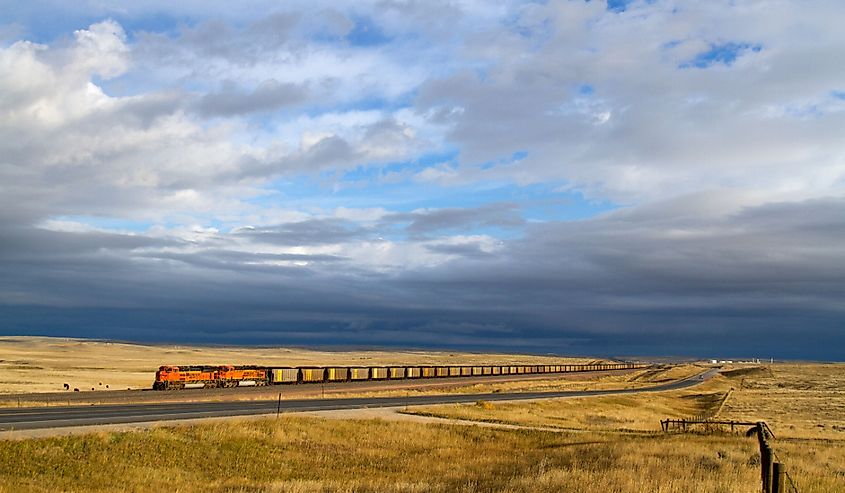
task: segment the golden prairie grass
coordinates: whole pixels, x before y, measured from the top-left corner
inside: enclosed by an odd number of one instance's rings
[[[96,341],[92,340],[44,337],[0,336],[0,393],[37,392],[62,391],[64,382],[83,391],[93,389],[104,390],[107,384],[110,389],[151,388],[156,368],[165,364],[252,364],[277,366],[346,365],[376,366],[381,365],[497,364],[578,364],[594,361],[586,358],[564,358],[522,355],[421,351],[321,351],[277,347],[255,348],[213,346],[151,345]]]
[[[685,390],[647,394],[505,403],[489,403],[485,406],[471,405],[434,406],[414,409],[408,412],[446,418],[574,430],[615,431],[641,431],[658,430],[660,419],[688,417],[719,411],[715,418],[719,420],[766,421],[776,433],[775,452],[789,466],[792,477],[799,478],[802,491],[845,491],[845,384],[845,364],[800,364],[794,363],[752,368],[737,367],[701,385]],[[734,439],[743,441],[737,434]]]
[[[818,438],[845,440],[845,364],[800,364],[794,363],[730,369],[701,385],[679,391],[525,402],[499,403],[489,410],[469,405],[434,406],[415,408],[409,412],[439,417],[523,425],[580,429],[610,430],[617,429],[652,430],[658,427],[660,419],[710,415],[718,410],[717,420],[765,421],[781,436],[795,438]],[[626,379],[659,381],[664,377],[653,375],[640,378],[653,370],[647,370],[631,376],[617,375],[606,377],[603,382]],[[695,365],[688,365],[687,369],[680,367],[674,375],[687,375]],[[723,398],[727,396],[724,405],[720,408]]]
[[[0,493],[69,491],[73,492],[294,492],[317,491],[340,492],[374,491],[395,492],[619,492],[753,492],[758,490],[758,465],[756,441],[731,435],[621,434],[602,432],[548,432],[376,421],[339,421],[286,417],[175,428],[164,427],[143,432],[99,433],[83,436],[20,441],[0,442]],[[845,444],[835,443],[821,450],[798,443],[788,443],[780,448],[792,458],[789,467],[804,493],[841,491],[845,479]]]
[[[465,406],[440,406],[440,410],[470,409],[475,420],[496,417],[523,424],[558,427],[556,433],[529,429],[509,430],[464,426],[357,420],[343,421],[293,417],[274,419],[240,420],[186,427],[165,427],[139,432],[110,433],[102,432],[83,436],[0,442],[0,493],[63,491],[296,492],[326,491],[447,492],[457,491],[546,492],[753,492],[759,490],[759,461],[756,439],[726,432],[679,434],[658,432],[660,417],[689,415],[716,408],[727,390],[740,387],[755,390],[802,381],[810,389],[827,386],[827,369],[801,370],[801,366],[784,369],[784,380],[770,379],[768,371],[737,374],[717,378],[692,389],[663,393],[509,404],[480,402]],[[773,445],[802,493],[845,492],[845,441],[780,437],[779,429],[774,427],[779,436]],[[739,391],[733,390],[725,409]]]
[[[525,402],[520,401],[493,403],[486,407],[461,404],[429,406],[412,408],[408,413],[428,416],[484,422],[576,430],[615,431],[648,431],[658,429],[660,419],[689,417],[704,414],[716,409],[730,387],[728,379],[718,376],[705,383],[689,389],[667,392],[557,399],[548,399]],[[623,375],[608,376],[614,384],[624,388]],[[654,379],[661,381],[663,377],[653,375],[634,380],[641,383]],[[685,376],[692,374],[693,365],[686,369],[675,374]]]
[[[0,492],[78,491],[178,491],[182,492],[249,491],[377,491],[642,492],[755,491],[754,443],[727,437],[653,435],[629,436],[583,433],[551,433],[375,421],[328,421],[300,418],[283,418],[179,428],[165,428],[133,433],[102,433],[84,436],[0,443]]]
[[[801,438],[820,438],[845,440],[845,364],[806,364],[788,363],[771,365],[757,370],[740,369],[726,372],[733,390],[719,416],[724,419],[737,419],[766,420],[779,436]]]

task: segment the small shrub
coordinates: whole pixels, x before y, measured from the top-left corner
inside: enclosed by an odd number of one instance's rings
[[[713,472],[717,471],[721,469],[721,462],[714,458],[709,456],[705,456],[698,459],[697,468],[704,471],[709,472]]]
[[[488,401],[480,400],[476,402],[476,406],[481,408],[485,410],[492,410],[494,409],[494,405]]]

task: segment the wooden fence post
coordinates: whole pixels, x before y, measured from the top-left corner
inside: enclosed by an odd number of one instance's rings
[[[786,468],[785,464],[779,463],[774,463],[773,465],[772,484],[771,493],[785,493]]]
[[[772,493],[772,481],[773,457],[771,449],[766,442],[761,449],[761,469],[762,477],[763,493]]]

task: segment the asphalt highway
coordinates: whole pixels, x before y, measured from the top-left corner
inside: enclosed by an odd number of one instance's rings
[[[0,408],[0,431],[22,430],[97,425],[137,423],[172,420],[269,414],[279,412],[314,411],[383,407],[398,407],[483,401],[505,401],[629,394],[683,389],[700,384],[719,372],[714,368],[687,379],[639,389],[546,392],[495,393],[434,395],[403,397],[374,397],[352,398],[236,401],[220,402],[193,402],[152,404],[101,405],[27,408]]]

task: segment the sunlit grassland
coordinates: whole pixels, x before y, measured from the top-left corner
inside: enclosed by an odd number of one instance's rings
[[[756,368],[738,367],[701,385],[688,389],[662,393],[505,403],[480,402],[474,405],[451,405],[416,408],[408,412],[454,419],[573,430],[645,432],[659,429],[659,419],[680,418],[716,413],[715,418],[720,420],[755,421],[762,420],[770,424],[776,435],[775,450],[802,487],[800,491],[845,491],[845,364],[779,364]],[[714,440],[729,437],[729,433],[715,431]],[[742,437],[738,428],[733,440],[750,440]]]
[[[716,409],[732,386],[727,378],[718,377],[690,389],[668,392],[576,398],[538,400],[529,402],[519,401],[496,403],[486,402],[475,405],[458,404],[416,407],[406,411],[413,414],[484,422],[581,430],[610,431],[651,431],[658,427],[660,419],[688,417],[705,414]],[[661,371],[645,370],[628,375],[611,375],[601,379],[602,385],[586,385],[582,382],[570,390],[585,388],[628,388],[644,385],[654,385],[655,381],[664,381],[665,373]],[[703,370],[694,365],[685,365],[671,372],[671,377],[684,378]]]
[[[426,409],[426,413],[472,420],[512,423],[528,427],[521,429],[500,429],[471,426],[371,420],[330,420],[288,416],[179,427],[162,426],[151,430],[0,442],[0,492],[107,491],[251,492],[358,491],[416,492],[487,491],[520,492],[754,492],[759,490],[759,466],[756,440],[738,432],[712,431],[683,434],[659,432],[659,420],[718,410],[724,396],[731,392],[719,416],[774,422],[776,453],[787,465],[801,492],[845,492],[845,439],[837,427],[837,376],[845,365],[776,365],[770,369],[732,372],[690,389],[661,393],[513,403],[482,402],[463,406],[439,406]],[[803,407],[786,410],[777,400],[788,398],[775,392],[774,410],[763,397],[767,389],[793,390],[803,400],[806,392],[829,392],[830,400],[805,399]],[[611,378],[660,381],[664,376],[628,374]],[[810,429],[820,438],[801,438]],[[552,432],[531,428],[540,426],[554,428]],[[824,430],[816,425],[830,418]]]
[[[444,405],[413,408],[410,412],[434,416],[492,422],[577,429],[612,430],[624,429],[639,430],[653,430],[660,419],[690,417],[718,412],[715,417],[721,420],[765,421],[783,437],[845,440],[845,364],[779,364],[762,367],[736,367],[702,384],[688,389],[667,392],[566,399],[542,400],[530,402],[488,403],[484,405]],[[609,378],[638,379],[620,375]]]
[[[464,491],[625,491],[750,491],[755,478],[753,442],[726,437],[650,435],[630,436],[595,433],[549,433],[527,430],[497,430],[474,427],[369,421],[337,421],[284,417],[278,420],[240,421],[183,428],[162,428],[143,432],[95,434],[75,437],[0,442],[0,492],[38,491]]]
[[[64,382],[72,388],[105,390],[105,385],[109,385],[109,389],[150,388],[154,379],[155,370],[161,365],[222,364],[251,364],[275,366],[305,366],[356,365],[371,366],[389,365],[558,364],[583,364],[594,360],[587,358],[567,358],[543,356],[400,350],[390,351],[323,351],[298,348],[268,347],[247,348],[243,347],[167,345],[148,345],[65,338],[6,336],[0,338],[0,392],[6,393],[62,391]]]
[[[0,442],[0,492],[109,491],[247,492],[314,491],[387,491],[630,492],[756,492],[758,472],[756,440],[727,435],[585,432],[550,432],[378,421],[342,421],[284,417],[250,421],[231,421],[217,424],[123,433],[101,433],[72,437]],[[845,478],[845,444],[837,442],[823,448],[809,447],[804,441],[783,443],[781,453],[789,455],[792,473],[801,480],[801,492],[840,492]]]
[[[725,419],[749,418],[766,420],[782,437],[824,438],[845,440],[845,364],[775,364],[756,371],[740,370],[729,373],[733,391],[719,416]]]

